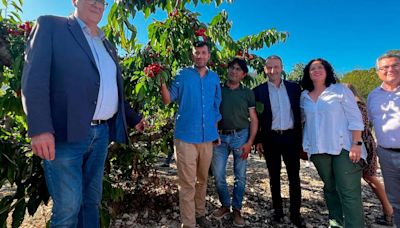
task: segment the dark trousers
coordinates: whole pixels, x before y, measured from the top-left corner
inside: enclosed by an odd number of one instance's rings
[[[299,152],[294,145],[294,131],[289,131],[281,133],[273,133],[271,140],[267,143],[263,143],[264,153],[270,178],[270,185],[274,211],[275,209],[275,214],[283,215],[281,192],[280,177],[281,165],[282,157],[285,164],[289,181],[290,209],[290,216],[300,216],[301,195],[301,191],[299,173],[300,165]]]

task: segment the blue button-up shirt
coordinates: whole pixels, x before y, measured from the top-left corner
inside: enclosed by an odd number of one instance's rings
[[[219,107],[221,102],[221,95],[220,80],[216,73],[209,70],[202,78],[194,67],[189,67],[179,70],[169,89],[171,101],[176,101],[178,104],[178,111],[176,117],[175,138],[190,143],[201,143],[213,141],[218,138],[217,123],[221,118],[219,111]]]
[[[388,148],[400,148],[400,86],[394,91],[388,91],[384,89],[381,85],[369,93],[367,104],[369,119],[373,124],[376,134],[377,144],[383,147]]]

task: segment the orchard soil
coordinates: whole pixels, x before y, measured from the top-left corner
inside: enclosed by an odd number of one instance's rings
[[[180,227],[176,165],[173,162],[169,168],[160,167],[164,159],[160,157],[159,162],[156,166],[157,171],[148,180],[144,185],[144,191],[133,192],[124,198],[123,203],[116,205],[110,205],[111,212],[115,217],[111,222],[111,228],[127,227],[150,227],[175,228]],[[272,219],[273,214],[269,182],[269,178],[264,159],[253,153],[249,158],[247,170],[247,182],[242,211],[241,211],[246,221],[246,227],[295,227],[290,221],[289,217],[288,180],[284,164],[282,162],[281,185],[285,216],[282,224],[275,224]],[[305,221],[307,228],[327,228],[328,214],[322,191],[323,185],[312,163],[302,160],[300,173],[302,192],[302,202],[301,213]],[[375,218],[381,216],[382,212],[380,203],[366,182],[362,181],[362,196],[365,216],[366,226],[375,228],[386,227],[375,224]],[[212,223],[214,227],[233,227],[232,218],[217,220],[212,217],[211,213],[220,206],[213,179],[211,176],[208,181],[207,198],[206,196],[207,217]],[[51,217],[51,201],[48,206],[42,204],[33,217],[27,214],[21,228],[44,227]],[[228,170],[227,181],[231,188],[233,184],[232,167],[232,157],[227,164]],[[0,198],[13,192],[13,188],[9,186],[0,189]],[[11,213],[6,226],[11,227]],[[380,169],[378,174],[382,182]]]

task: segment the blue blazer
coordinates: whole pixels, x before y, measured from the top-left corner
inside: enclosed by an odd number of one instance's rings
[[[268,84],[264,83],[253,89],[255,96],[255,100],[261,104],[262,104],[264,108],[262,113],[258,113],[259,125],[259,130],[256,137],[256,143],[263,143],[264,145],[268,145],[272,138],[271,136],[272,132],[271,128],[272,126],[272,118],[271,101],[270,103]],[[302,129],[301,120],[300,101],[301,89],[299,85],[295,83],[284,80],[283,81],[287,91],[294,119],[294,129],[296,132],[296,137],[295,142],[287,142],[292,144],[296,149],[301,150],[302,148]]]
[[[100,76],[93,55],[81,28],[75,17],[40,16],[32,31],[27,44],[25,56],[25,61],[22,78],[22,95],[24,109],[27,115],[28,133],[29,137],[49,131],[55,135],[56,142],[76,142],[82,140],[87,136],[92,118],[95,111],[100,83]],[[117,78],[119,102],[117,113],[108,121],[110,130],[110,140],[121,142],[126,142],[127,136],[127,121],[132,127],[139,122],[140,118],[127,104],[124,99],[123,88],[123,83],[116,50],[106,39],[103,44],[117,65]]]

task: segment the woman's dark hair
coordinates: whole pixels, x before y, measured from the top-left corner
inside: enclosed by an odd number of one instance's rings
[[[244,71],[247,75],[248,71],[248,68],[245,60],[239,58],[235,58],[228,63],[228,67],[230,67],[234,65],[234,64],[238,64],[242,71]]]
[[[312,63],[318,61],[323,65],[326,72],[325,86],[328,87],[332,84],[336,84],[336,79],[335,74],[333,68],[329,62],[321,58],[317,58],[312,60],[307,64],[303,70],[303,77],[301,83],[303,89],[310,91],[310,92],[314,90],[314,86],[312,81],[310,77],[310,68]]]

